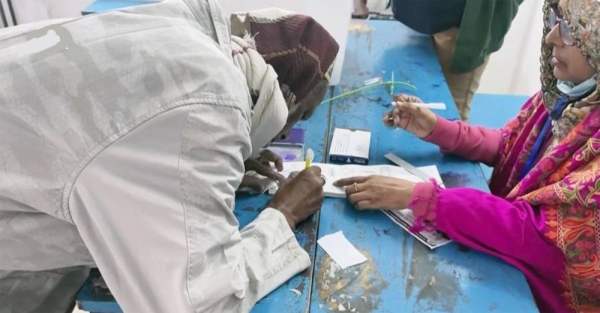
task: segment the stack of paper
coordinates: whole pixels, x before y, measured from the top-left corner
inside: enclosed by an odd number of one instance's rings
[[[362,176],[378,175],[392,177],[406,180],[414,182],[422,182],[423,180],[400,167],[391,165],[374,165],[370,166],[356,165],[344,165],[313,163],[313,166],[317,166],[321,168],[322,174],[326,179],[326,183],[324,187],[325,197],[346,198],[345,191],[341,188],[334,186],[334,182],[343,178]],[[442,246],[452,241],[439,232],[431,230],[425,230],[418,233],[413,233],[409,230],[412,226],[414,222],[414,217],[410,209],[401,209],[403,210],[386,211],[382,211],[393,221],[401,227],[412,234],[415,238],[427,246],[432,249]],[[437,181],[443,187],[443,182],[436,166],[426,166],[417,168]],[[295,171],[303,171],[305,164],[304,162],[289,162],[285,164],[285,170],[281,173],[286,176]],[[277,185],[274,183],[268,191],[272,194],[277,191]]]
[[[326,183],[324,187],[326,197],[345,198],[345,194],[344,189],[333,185],[334,182],[343,178],[362,176],[378,175],[398,178],[419,183],[421,180],[404,169],[400,167],[391,165],[374,165],[370,166],[358,165],[342,165],[332,164],[314,163],[311,165],[321,168],[322,174],[326,178]],[[304,170],[305,162],[287,162],[283,164],[285,168],[281,174],[287,177],[290,173]],[[436,166],[428,166],[420,168],[425,172],[432,175],[433,178],[438,179],[439,175]],[[273,194],[277,189],[275,184],[269,191]]]

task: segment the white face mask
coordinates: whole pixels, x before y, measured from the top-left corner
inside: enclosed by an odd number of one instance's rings
[[[571,97],[576,98],[584,96],[587,93],[593,90],[597,85],[597,74],[583,82],[577,85],[573,84],[574,83],[558,80],[557,87],[561,92]]]

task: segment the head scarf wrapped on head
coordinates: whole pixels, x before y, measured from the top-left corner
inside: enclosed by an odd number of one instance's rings
[[[563,19],[567,21],[575,44],[591,66],[595,69],[596,73],[600,72],[600,14],[598,10],[600,3],[596,0],[566,0],[564,6]],[[548,16],[552,8],[558,10],[559,0],[546,0],[544,7],[544,35],[542,39],[541,70],[541,79],[544,104],[548,110],[552,111],[562,95],[558,87],[558,80],[554,77],[552,64],[553,46],[546,43],[545,38],[556,25],[549,25]],[[595,90],[588,96],[582,99],[573,99],[572,103],[564,111],[559,120],[554,123],[553,132],[559,139],[564,137],[575,125],[581,121],[600,100],[597,81]]]
[[[233,54],[234,62],[246,75],[253,102],[253,125],[251,133],[254,154],[277,135],[285,125],[289,109],[309,97],[314,90],[327,87],[339,46],[333,37],[318,23],[311,17],[279,9],[266,9],[244,13],[238,13],[231,16]]]
[[[542,43],[541,70],[542,91],[533,96],[524,106],[519,115],[504,127],[499,158],[490,185],[492,192],[511,201],[526,201],[545,217],[545,237],[562,251],[565,259],[565,268],[561,280],[564,303],[574,312],[600,312],[600,112],[598,83],[584,98],[570,97],[565,110],[554,110],[565,98],[557,86],[557,81],[553,74],[553,67],[551,63],[553,46]],[[568,23],[575,44],[598,74],[600,70],[600,2],[596,0],[565,0],[561,2],[563,19]],[[535,144],[549,116],[552,116],[553,142],[528,174],[521,176]],[[551,8],[557,8],[559,0],[546,0],[544,7],[544,39],[556,25],[549,25],[548,18]]]

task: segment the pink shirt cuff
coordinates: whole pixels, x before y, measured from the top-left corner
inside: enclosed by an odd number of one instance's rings
[[[435,227],[436,214],[436,210],[438,197],[441,191],[441,188],[434,179],[428,182],[423,182],[416,184],[413,190],[411,200],[408,207],[412,211],[415,221],[411,230],[417,232],[423,229],[425,224]]]

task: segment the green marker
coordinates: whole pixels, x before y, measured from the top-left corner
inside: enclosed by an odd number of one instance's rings
[[[394,72],[392,72],[391,75],[391,88],[390,88],[392,99],[394,95]]]

